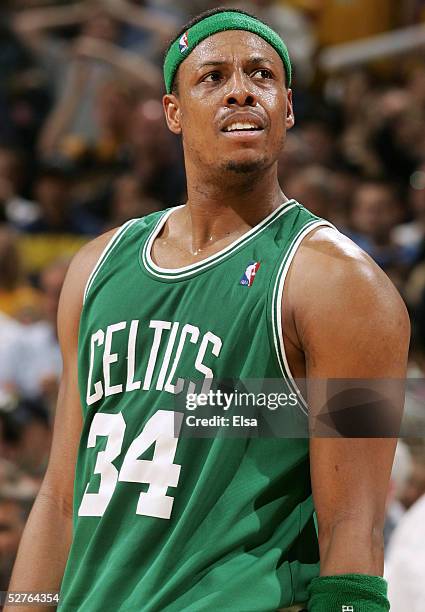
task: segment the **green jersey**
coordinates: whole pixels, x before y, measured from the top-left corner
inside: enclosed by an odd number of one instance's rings
[[[222,610],[263,612],[305,601],[310,580],[318,574],[318,549],[309,471],[308,438],[216,437],[180,436],[185,414],[176,408],[176,399],[187,383],[193,392],[208,389],[213,379],[280,379],[288,393],[300,393],[288,368],[283,342],[282,303],[286,273],[298,246],[311,230],[326,223],[291,199],[230,245],[200,262],[177,269],[161,269],[150,257],[154,240],[175,208],[129,221],[118,230],[104,250],[87,283],[80,323],[78,360],[83,426],[76,468],[74,499],[74,535],[60,593],[59,610],[163,612]],[[307,420],[306,407],[300,402],[299,419]]]

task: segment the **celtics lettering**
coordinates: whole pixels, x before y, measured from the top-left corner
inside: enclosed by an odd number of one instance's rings
[[[91,335],[90,344],[90,362],[87,386],[87,404],[91,405],[105,397],[126,392],[155,389],[178,395],[183,389],[185,380],[178,375],[182,357],[187,365],[187,354],[193,355],[192,369],[199,373],[199,378],[204,381],[202,387],[198,392],[207,393],[212,383],[213,371],[204,362],[211,363],[211,360],[219,356],[223,341],[216,335],[209,331],[202,333],[196,325],[152,319],[141,341],[141,323],[138,319],[130,322],[122,321],[109,325],[105,330],[100,329]],[[191,381],[187,387],[187,393],[196,392],[196,384]],[[190,345],[193,345],[189,354]]]

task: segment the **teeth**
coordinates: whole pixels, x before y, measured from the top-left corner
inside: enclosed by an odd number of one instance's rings
[[[227,132],[240,130],[244,130],[259,129],[259,126],[251,122],[236,122],[225,128],[226,133]]]

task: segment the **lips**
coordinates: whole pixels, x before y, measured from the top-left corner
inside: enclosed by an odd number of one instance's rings
[[[233,115],[229,116],[223,124],[221,131],[227,133],[250,132],[258,132],[264,130],[264,123],[261,118],[251,114],[242,116],[243,115]]]
[[[262,128],[252,122],[235,122],[223,129],[224,132],[245,131],[253,130],[258,131],[262,129]]]

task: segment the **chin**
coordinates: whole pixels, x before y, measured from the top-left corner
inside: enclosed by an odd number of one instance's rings
[[[266,169],[270,165],[265,158],[258,158],[256,159],[232,159],[225,162],[222,166],[224,170],[228,172],[232,172],[238,174],[245,174],[254,173]]]

